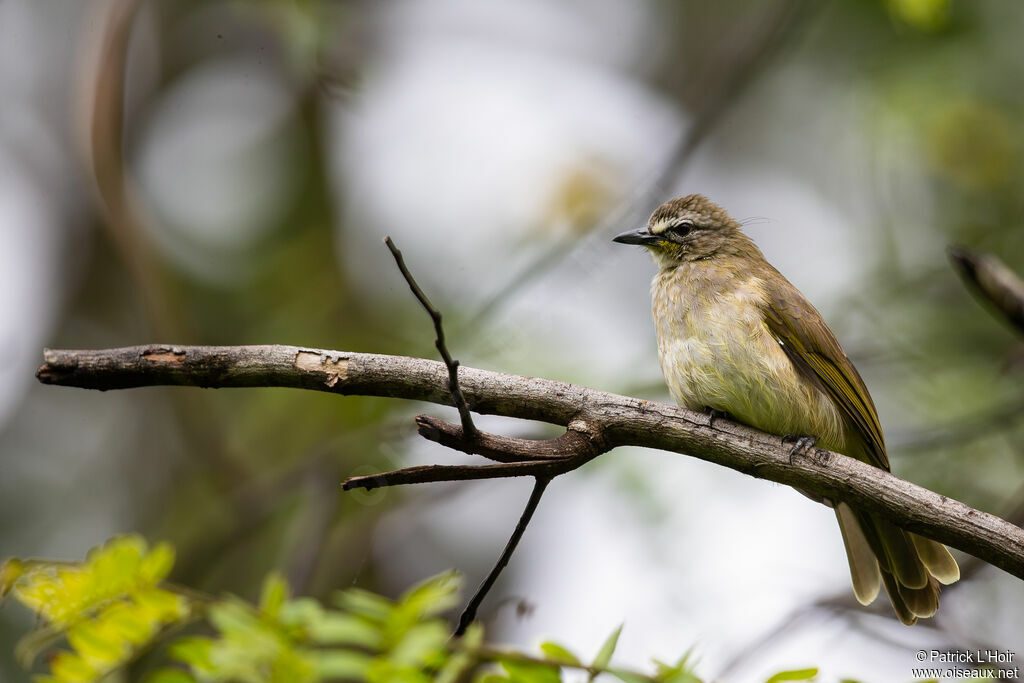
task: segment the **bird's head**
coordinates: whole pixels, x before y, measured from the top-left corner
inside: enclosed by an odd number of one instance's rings
[[[645,227],[620,234],[613,239],[617,243],[641,245],[648,248],[655,260],[661,268],[673,267],[683,262],[709,259],[723,251],[731,252],[740,244],[749,243],[739,230],[740,224],[731,218],[726,211],[702,195],[693,194],[667,201],[654,212]]]

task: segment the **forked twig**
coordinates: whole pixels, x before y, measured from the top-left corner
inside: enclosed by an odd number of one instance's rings
[[[479,432],[473,440],[466,439],[458,425],[420,414],[416,419],[420,434],[425,438],[462,452],[482,455],[498,462],[487,465],[433,465],[409,467],[374,475],[351,477],[342,483],[343,490],[359,488],[370,489],[389,486],[419,483],[489,479],[524,476],[534,476],[535,484],[531,496],[506,546],[492,569],[461,614],[454,636],[461,636],[476,617],[477,611],[509,561],[528,525],[548,483],[555,477],[575,469],[610,449],[611,445],[598,430],[579,420],[571,423],[565,434],[555,439],[533,440],[508,437]]]
[[[431,303],[410,272],[400,251],[388,235],[385,243],[414,295],[432,319],[436,335],[435,345],[447,368],[449,389],[460,416],[461,430],[453,425],[421,415],[416,420],[421,435],[449,447],[497,460],[498,464],[478,466],[417,466],[375,475],[348,478],[342,485],[344,490],[356,488],[372,488],[412,483],[496,478],[531,475],[535,477],[535,485],[525,508],[509,540],[494,566],[462,612],[454,636],[461,636],[475,619],[479,607],[509,561],[528,525],[547,485],[553,477],[580,466],[602,452],[590,447],[590,440],[571,429],[558,439],[543,441],[531,441],[481,433],[474,425],[467,402],[459,386],[458,375],[459,362],[453,359],[446,346],[441,313]]]

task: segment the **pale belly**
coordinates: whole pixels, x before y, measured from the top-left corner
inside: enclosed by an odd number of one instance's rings
[[[738,287],[734,282],[713,288],[705,278],[681,287],[685,272],[658,274],[652,285],[652,298],[661,367],[672,397],[679,405],[698,411],[710,408],[728,413],[743,423],[774,434],[814,435],[821,446],[835,450],[845,450],[844,427],[840,413],[825,395],[801,376],[764,323],[758,306],[761,293],[755,282]]]

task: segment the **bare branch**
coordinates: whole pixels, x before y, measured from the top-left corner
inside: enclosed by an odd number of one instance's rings
[[[597,429],[595,450],[627,445],[648,447],[686,454],[749,474],[850,504],[885,517],[900,526],[963,550],[1024,580],[1024,530],[997,517],[911,483],[855,459],[817,448],[791,458],[779,438],[721,419],[710,426],[705,415],[666,404],[646,401],[546,379],[517,376],[465,367],[460,374],[460,387],[477,412],[541,421],[569,427],[576,419]],[[188,385],[206,387],[295,387],[349,395],[371,395],[452,404],[446,367],[439,362],[416,358],[322,350],[290,346],[195,347],[185,346],[144,346],[92,351],[47,350],[37,377],[44,383],[99,389],[113,389],[159,385]]]
[[[350,490],[358,488],[369,490],[376,488],[410,484],[505,478],[521,476],[554,476],[567,470],[565,461],[542,460],[529,462],[513,462],[489,465],[434,465],[414,466],[379,474],[351,477],[345,480],[342,485],[343,490]]]
[[[502,464],[469,466],[455,465],[434,465],[410,467],[375,475],[352,477],[343,482],[342,489],[363,488],[369,490],[375,488],[406,484],[529,476],[551,478],[575,469],[610,449],[610,445],[598,436],[597,431],[579,421],[574,421],[563,436],[549,440],[520,439],[479,432],[477,439],[469,440],[464,438],[458,425],[420,414],[416,419],[420,434],[447,447],[467,453],[483,455]]]
[[[542,440],[513,438],[479,432],[477,438],[471,440],[463,437],[461,428],[457,425],[425,415],[420,415],[416,417],[419,434],[425,438],[450,448],[470,454],[480,455],[499,462],[513,462],[537,460],[556,460],[589,455],[589,459],[607,451],[608,447],[602,443],[593,427],[581,420],[570,423],[566,433],[556,439]]]
[[[572,420],[565,434],[555,439],[545,440],[520,439],[478,432],[475,438],[464,437],[460,426],[421,414],[416,419],[421,435],[448,447],[468,453],[483,455],[502,464],[478,466],[417,466],[377,475],[350,478],[343,483],[343,489],[370,488],[403,484],[523,476],[534,476],[536,481],[532,494],[508,543],[492,569],[461,615],[455,636],[461,636],[475,618],[477,610],[509,561],[530,520],[544,490],[552,478],[576,469],[609,449],[609,445],[591,425],[581,420]]]
[[[460,636],[464,634],[467,628],[475,619],[478,608],[510,559],[532,517],[551,478],[538,476],[526,506],[507,544],[497,562],[461,614],[455,635]]]
[[[452,395],[454,403],[459,413],[463,432],[469,440],[477,436],[477,429],[473,423],[471,415],[465,399],[459,387],[458,378],[459,361],[453,359],[447,348],[442,323],[442,316],[439,310],[434,307],[415,280],[405,263],[401,252],[396,246],[388,235],[384,241],[394,258],[398,267],[414,295],[432,319],[436,335],[435,345],[442,358],[449,372],[449,389]]]

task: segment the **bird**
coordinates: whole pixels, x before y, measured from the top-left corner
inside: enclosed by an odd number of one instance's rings
[[[671,396],[680,406],[714,416],[723,414],[757,429],[795,441],[791,455],[814,444],[891,471],[878,414],[866,385],[820,313],[767,259],[727,211],[698,193],[669,200],[654,211],[645,227],[617,234],[613,242],[646,247],[658,268],[651,285],[652,308],[660,365]],[[848,560],[854,595],[863,606],[873,603],[883,585],[899,620],[909,626],[936,613],[941,585],[959,580],[959,567],[945,545],[900,528],[881,516],[841,502],[805,494],[834,508]]]

